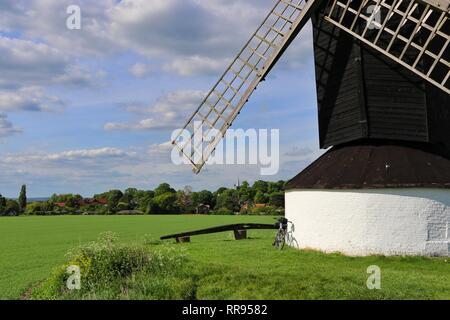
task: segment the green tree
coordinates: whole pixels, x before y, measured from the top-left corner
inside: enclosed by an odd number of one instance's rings
[[[284,208],[285,204],[285,196],[284,192],[275,192],[269,195],[269,204],[272,206],[280,208]]]
[[[176,193],[176,190],[172,188],[171,187],[168,183],[162,183],[154,190],[155,196],[160,196],[167,193]]]
[[[120,198],[120,202],[125,203],[127,203],[130,210],[135,209],[138,203],[138,195],[139,193],[137,189],[135,188],[129,188],[125,190],[121,199]]]
[[[215,208],[217,210],[223,208],[225,208],[232,211],[233,212],[239,212],[240,210],[240,206],[239,195],[237,190],[229,189],[217,195],[217,202]]]
[[[0,216],[4,215],[6,208],[6,198],[4,198],[0,193]]]
[[[132,210],[132,208],[130,204],[126,202],[119,202],[116,207],[116,210],[119,211],[128,210]]]
[[[258,191],[255,196],[254,201],[256,203],[261,204],[265,204],[269,202],[269,196],[267,194],[260,191]]]
[[[244,181],[240,187],[238,188],[239,196],[241,204],[248,203],[253,203],[253,200],[255,195],[255,191],[252,189],[247,181]]]
[[[218,189],[215,193],[218,195],[228,190],[227,188],[223,187],[222,187]]]
[[[151,202],[155,195],[153,191],[139,191],[137,197],[137,208],[142,211],[148,213],[148,210],[150,203]]]
[[[34,202],[29,204],[28,204],[25,212],[29,215],[35,215],[42,214],[44,210],[43,211],[42,205],[43,204],[38,202]]]
[[[118,204],[123,196],[123,195],[122,191],[118,190],[113,190],[109,191],[107,199],[108,199],[108,207],[111,212],[115,211]]]
[[[213,193],[207,190],[204,190],[199,192],[193,193],[192,197],[193,205],[196,207],[201,204],[210,205],[208,206],[214,207],[214,197]]]
[[[268,182],[259,180],[254,183],[252,188],[253,188],[255,193],[256,193],[260,192],[264,194],[268,193],[268,190],[269,186]]]
[[[53,194],[50,199],[49,201],[51,204],[60,203],[65,203],[66,207],[76,209],[80,207],[80,204],[82,200],[83,199],[81,195],[77,194],[76,195],[72,194],[65,194],[61,195]]]
[[[15,216],[19,214],[20,212],[19,202],[12,200],[7,200],[6,202],[6,206],[4,215]]]
[[[194,203],[192,198],[194,193],[193,194],[192,187],[188,186],[187,186],[182,190],[177,192],[177,203],[179,208],[182,213],[188,214],[195,213],[195,208]]]
[[[21,213],[25,212],[27,204],[26,189],[26,185],[22,185],[20,193],[18,200],[19,208],[20,213]]]
[[[178,214],[180,210],[177,204],[177,193],[168,192],[167,193],[154,197],[151,201],[148,208],[147,213],[150,214]]]

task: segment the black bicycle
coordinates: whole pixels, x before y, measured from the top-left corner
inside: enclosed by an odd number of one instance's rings
[[[285,218],[279,218],[276,224],[278,228],[278,231],[275,237],[275,239],[273,245],[276,248],[282,251],[286,243],[286,240],[288,232],[288,228],[290,221]]]

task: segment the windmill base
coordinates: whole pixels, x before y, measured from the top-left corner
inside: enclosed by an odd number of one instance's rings
[[[286,194],[286,217],[295,224],[294,236],[300,249],[312,249],[327,252],[338,252],[353,256],[386,255],[450,256],[450,189],[405,188],[403,189],[343,190],[289,190]]]

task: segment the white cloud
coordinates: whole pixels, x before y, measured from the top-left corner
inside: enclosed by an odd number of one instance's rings
[[[69,84],[79,86],[94,86],[103,75],[101,72],[93,73],[86,68],[83,68],[72,62],[68,55],[60,50],[45,44],[27,40],[7,38],[0,36],[0,67],[0,71],[2,75],[0,79],[0,87],[13,88],[27,86],[57,84]]]
[[[0,86],[20,86],[42,82],[49,82],[56,75],[65,73],[65,69],[69,62],[67,58],[62,55],[57,49],[52,48],[47,45],[26,40],[5,38],[0,36],[0,55],[3,59],[0,59],[0,71],[2,75],[0,79]]]
[[[231,59],[214,59],[206,57],[202,57],[197,55],[192,57],[182,58],[175,58],[172,62],[165,65],[165,70],[174,72],[182,76],[209,75],[207,74],[218,75],[222,71],[223,71]]]
[[[267,14],[273,4],[273,0],[154,0],[124,0],[119,2],[114,0],[99,0],[94,2],[86,0],[37,0],[30,2],[26,0],[6,0],[0,21],[0,30],[20,30],[26,37],[38,40],[68,57],[82,58],[104,56],[126,51],[130,51],[152,58],[162,59],[165,69],[183,75],[212,74],[222,69],[226,61],[234,56]],[[293,48],[285,58],[291,67],[300,65],[311,48],[311,37],[304,37],[293,43]],[[68,30],[65,26],[67,16],[66,7],[74,4],[80,5],[82,13],[82,30]],[[138,65],[132,74],[142,76],[142,66]],[[307,45],[309,50],[304,50]],[[147,69],[144,74],[149,74]]]
[[[135,122],[127,123],[107,123],[104,127],[105,130],[123,130],[127,131],[154,130],[175,129],[183,125],[187,115],[194,111],[204,97],[204,93],[200,91],[180,91],[170,93],[162,97],[153,105],[147,108],[142,108],[134,106],[127,107],[127,111],[145,115],[148,117],[146,118]]]
[[[25,38],[38,39],[52,47],[58,49],[68,55],[74,57],[82,57],[88,55],[99,56],[114,49],[115,40],[107,33],[107,11],[116,5],[116,0],[100,0],[96,1],[86,0],[2,0],[4,7],[0,21],[0,29],[15,31],[19,29]],[[82,30],[69,30],[66,26],[66,21],[68,17],[66,10],[69,5],[80,5],[82,16]]]
[[[5,156],[0,162],[12,164],[34,162],[32,163],[41,162],[70,161],[94,160],[105,159],[136,157],[136,152],[126,151],[121,149],[105,147],[107,148],[93,149],[86,149],[65,151],[57,153],[51,153],[47,154],[41,153],[11,155]]]
[[[109,11],[109,32],[124,46],[144,55],[151,56],[179,58],[187,58],[195,56],[206,56],[210,58],[226,58],[233,54],[262,20],[270,8],[271,0],[252,0],[248,1],[212,0],[207,1],[193,0],[154,0],[150,1],[142,0],[124,0]]]
[[[293,147],[293,148],[285,153],[285,156],[292,157],[302,157],[309,156],[313,154],[313,150],[311,148],[307,147]]]
[[[53,193],[81,193],[88,195],[113,188],[118,183],[128,185],[122,182],[129,178],[125,168],[134,167],[139,158],[135,150],[127,150],[116,148],[104,147],[106,148],[70,150],[52,153],[36,152],[9,154],[0,156],[0,189],[7,190],[12,193],[16,185],[26,183],[31,193],[38,188],[39,195],[47,196]]]
[[[0,114],[0,138],[8,136],[21,132],[21,129],[14,127],[12,123],[11,122],[7,120],[7,116],[3,114]]]
[[[45,94],[42,88],[36,87],[25,87],[15,91],[7,90],[0,91],[0,111],[4,112],[21,111],[48,111],[60,109],[64,104],[58,97]]]
[[[96,72],[92,72],[88,69],[84,67],[77,65],[69,65],[66,69],[64,74],[55,77],[53,82],[56,84],[73,86],[78,87],[98,87],[103,85],[103,80],[107,74],[105,71],[101,70]]]
[[[153,68],[150,65],[141,63],[136,63],[130,67],[129,71],[134,77],[139,78],[144,78],[148,76],[153,72]]]

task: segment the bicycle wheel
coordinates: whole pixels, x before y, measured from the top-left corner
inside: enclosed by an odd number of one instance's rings
[[[284,249],[286,242],[286,234],[287,233],[283,232],[281,242],[280,248],[278,249],[282,250]]]
[[[274,244],[275,248],[282,250],[283,249],[285,245],[286,237],[285,233],[281,231],[279,231],[276,236]]]

